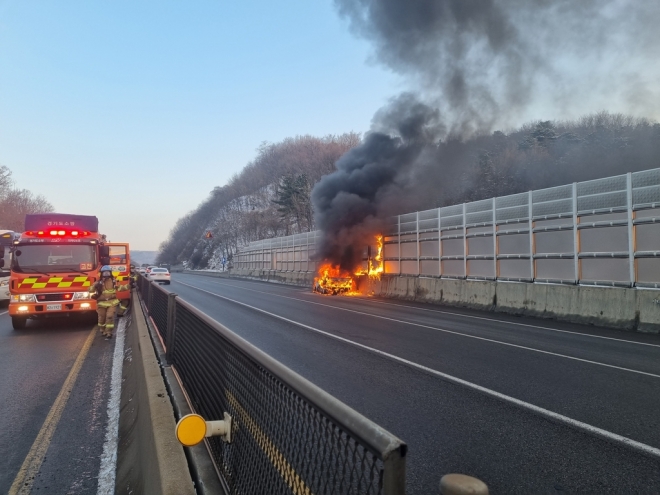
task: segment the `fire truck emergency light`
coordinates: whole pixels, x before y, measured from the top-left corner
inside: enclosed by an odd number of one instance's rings
[[[86,236],[91,233],[88,231],[83,231],[73,230],[69,232],[62,230],[52,230],[48,231],[29,231],[25,232],[26,235],[31,236],[35,235],[40,236],[48,235],[53,236],[61,236],[70,235],[75,237],[81,235]]]
[[[231,443],[231,433],[232,417],[226,412],[224,412],[224,420],[210,421],[205,421],[200,415],[194,414],[189,414],[182,417],[178,422],[176,426],[175,433],[178,441],[183,445],[189,447],[197,445],[206,437],[220,436],[224,442]]]

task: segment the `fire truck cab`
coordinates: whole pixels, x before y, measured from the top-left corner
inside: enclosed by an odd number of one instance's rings
[[[111,265],[116,279],[121,282],[130,280],[130,255],[128,243],[108,243],[98,231],[98,219],[94,216],[59,214],[26,215],[24,232],[13,242],[9,286],[10,296],[9,313],[12,319],[13,329],[24,329],[28,319],[94,314],[97,302],[90,297],[89,289],[100,277],[99,271],[102,265]],[[118,293],[118,298],[126,303],[130,300],[130,289]]]

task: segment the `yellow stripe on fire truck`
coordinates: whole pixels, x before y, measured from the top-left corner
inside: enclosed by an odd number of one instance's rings
[[[85,276],[73,277],[73,280],[64,281],[63,277],[51,277],[48,279],[38,277],[26,278],[18,282],[18,288],[31,288],[35,289],[48,288],[58,288],[81,287],[89,287],[91,284],[90,278]]]

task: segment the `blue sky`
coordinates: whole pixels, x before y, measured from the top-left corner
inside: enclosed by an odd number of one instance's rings
[[[215,186],[222,185],[253,158],[262,141],[275,142],[300,134],[322,135],[368,130],[373,113],[403,88],[401,79],[369,61],[370,45],[353,37],[328,0],[313,2],[301,0],[228,2],[121,1],[116,2],[0,0],[0,164],[10,167],[17,186],[45,196],[59,212],[98,215],[102,231],[112,240],[130,242],[134,249],[156,250],[178,218],[196,207]]]

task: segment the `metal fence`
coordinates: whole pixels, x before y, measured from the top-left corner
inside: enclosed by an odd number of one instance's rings
[[[406,444],[284,366],[177,296],[140,276],[138,290],[165,346],[167,359],[181,381],[194,411],[208,420],[222,419],[225,411],[232,416],[232,444],[225,443],[217,437],[207,438],[208,446],[227,491],[233,494],[368,494],[401,495],[405,493],[405,464]]]
[[[384,234],[384,274],[472,279],[660,288],[660,168],[583,182],[406,214],[391,218]],[[234,268],[284,271],[315,271],[316,264],[303,256],[315,253],[314,241],[320,238],[318,232],[252,242],[235,257]]]
[[[321,236],[320,230],[312,232],[261,240],[250,243],[247,248],[235,255],[233,264],[235,268],[253,269],[257,268],[267,270],[297,272],[315,272],[318,264],[312,259]]]

